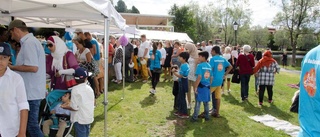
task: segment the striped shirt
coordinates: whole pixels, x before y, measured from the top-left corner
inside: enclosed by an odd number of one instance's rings
[[[272,63],[269,67],[267,67],[265,66],[261,68],[258,72],[258,83],[256,84],[261,85],[274,85],[274,78],[275,72],[279,73],[280,69],[279,64],[278,66],[277,62]]]

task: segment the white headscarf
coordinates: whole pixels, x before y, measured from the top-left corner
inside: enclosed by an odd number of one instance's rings
[[[53,57],[52,68],[52,69],[55,68],[57,70],[63,70],[63,63],[64,65],[63,60],[64,56],[69,50],[66,45],[64,41],[60,38],[56,36],[52,36],[48,38],[47,42],[49,42],[53,44],[56,48],[54,52],[51,53],[52,57]]]

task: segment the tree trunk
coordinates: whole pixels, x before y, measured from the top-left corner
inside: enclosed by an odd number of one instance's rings
[[[292,47],[292,59],[291,66],[294,67],[296,66],[296,44],[297,44],[296,40],[295,40],[293,35],[294,35],[292,31],[290,31],[290,43]]]

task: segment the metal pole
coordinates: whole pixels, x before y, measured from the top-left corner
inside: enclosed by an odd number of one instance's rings
[[[237,46],[237,30],[235,30],[235,46]]]
[[[105,17],[104,22],[104,37],[105,41],[104,42],[104,74],[104,103],[103,101],[104,109],[104,137],[107,137],[107,112],[108,98],[107,100],[108,94],[108,79],[109,81],[108,74],[108,63],[109,43],[109,33],[110,19],[107,17]]]

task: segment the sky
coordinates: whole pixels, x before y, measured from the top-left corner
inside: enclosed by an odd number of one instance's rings
[[[123,0],[126,4],[128,9],[130,9],[133,5],[139,9],[141,15],[142,14],[163,15],[168,15],[168,12],[171,6],[175,3],[180,6],[188,4],[191,1],[187,0]],[[252,13],[252,24],[253,26],[257,25],[261,25],[262,27],[267,26],[272,26],[271,23],[274,17],[279,10],[280,9],[274,6],[271,6],[268,0],[249,0],[249,5],[250,3],[249,9],[251,9]],[[210,2],[213,2],[213,0],[192,0],[195,2],[200,2],[199,5],[202,6]],[[118,0],[113,0],[115,6]]]

